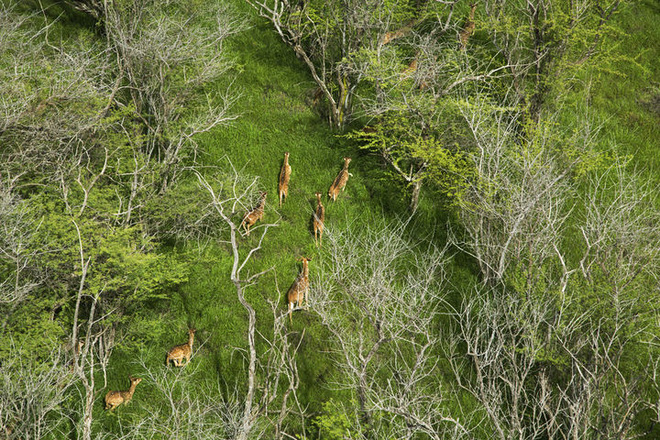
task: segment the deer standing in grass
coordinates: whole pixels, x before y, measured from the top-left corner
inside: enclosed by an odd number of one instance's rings
[[[477,4],[473,2],[470,6],[471,10],[468,18],[464,26],[459,35],[460,45],[460,49],[464,50],[471,35],[474,31],[475,27],[474,17],[475,11]]]
[[[298,307],[302,307],[303,302],[307,297],[306,304],[308,309],[309,272],[308,263],[312,258],[301,257],[299,261],[302,261],[303,266],[302,270],[290,288],[287,293],[288,311],[291,324],[292,322],[292,313],[294,306]]]
[[[105,410],[112,410],[121,404],[128,403],[132,399],[136,386],[143,380],[140,378],[129,377],[131,384],[129,390],[123,391],[109,391],[105,396]]]
[[[342,169],[337,176],[330,187],[328,192],[328,196],[335,202],[340,190],[343,191],[348,180],[348,179],[352,174],[348,172],[348,168],[351,158],[349,157],[344,157],[344,165]]]
[[[263,218],[264,214],[265,205],[265,201],[267,193],[263,192],[257,205],[252,209],[246,212],[240,225],[245,229],[247,237],[250,235],[250,227]]]
[[[278,188],[279,200],[279,204],[281,208],[284,199],[288,197],[288,191],[289,181],[291,173],[291,167],[288,162],[289,152],[284,152],[284,162],[281,169],[279,176]]]
[[[169,350],[167,356],[166,361],[166,365],[169,366],[171,360],[175,366],[179,367],[183,366],[182,362],[184,358],[186,361],[186,366],[189,362],[192,354],[192,350],[194,339],[194,335],[197,329],[189,329],[189,338],[187,344],[178,345]]]
[[[317,206],[313,218],[313,225],[315,241],[319,247],[322,243],[322,237],[324,228],[325,214],[325,208],[321,201],[321,193],[315,193],[317,200]]]

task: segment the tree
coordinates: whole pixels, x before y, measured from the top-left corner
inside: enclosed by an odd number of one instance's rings
[[[491,42],[504,59],[510,70],[512,84],[519,100],[526,110],[526,117],[535,122],[539,122],[543,111],[547,108],[554,110],[547,99],[557,91],[565,91],[575,71],[584,67],[586,61],[607,55],[608,48],[601,46],[603,35],[609,32],[608,23],[619,7],[620,0],[601,1],[597,0],[582,0],[577,2],[536,0],[514,1],[488,0],[483,3],[485,15],[483,25]]]
[[[352,59],[366,49],[375,49],[386,43],[409,33],[414,25],[424,20],[426,16],[427,2],[417,2],[414,6],[405,1],[386,2],[380,0],[366,3],[361,1],[314,1],[290,2],[286,0],[262,1],[247,0],[263,17],[269,20],[285,43],[291,47],[299,58],[305,63],[318,87],[318,94],[327,101],[329,123],[335,128],[342,130],[352,117],[354,96],[363,79],[363,73],[352,68]]]
[[[419,252],[405,238],[405,223],[392,226],[380,223],[373,226],[353,226],[346,231],[328,230],[323,262],[311,287],[312,306],[332,336],[331,343],[333,359],[337,366],[336,388],[349,392],[350,400],[337,410],[346,412],[353,433],[362,438],[415,438],[420,434],[437,440],[451,434],[458,438],[469,433],[463,423],[445,410],[445,399],[450,399],[439,372],[439,360],[436,356],[441,337],[434,327],[444,298],[442,281],[447,258],[444,252],[427,245]]]
[[[0,273],[3,280],[0,284],[0,308],[3,312],[2,324],[0,334],[4,334],[7,321],[16,309],[43,281],[44,275],[38,268],[37,261],[40,254],[37,231],[39,227],[38,219],[32,215],[30,204],[22,200],[15,192],[13,181],[3,178],[0,182]]]
[[[248,264],[260,249],[268,231],[274,224],[259,225],[254,229],[262,229],[261,234],[256,243],[249,250],[241,252],[242,247],[239,241],[240,225],[235,215],[240,206],[239,212],[244,212],[254,205],[247,200],[255,201],[257,194],[257,178],[245,182],[229,161],[231,171],[211,182],[199,172],[195,173],[201,188],[208,192],[212,200],[209,207],[220,217],[226,226],[230,237],[223,239],[229,246],[233,262],[229,277],[236,290],[237,297],[247,314],[246,334],[247,338],[247,388],[241,391],[242,409],[234,413],[231,436],[237,439],[260,437],[265,434],[263,425],[273,425],[275,438],[283,438],[284,423],[291,412],[290,403],[291,397],[297,404],[296,391],[300,382],[298,375],[295,357],[298,346],[293,344],[284,326],[286,315],[278,312],[279,299],[270,300],[273,322],[271,336],[267,337],[257,329],[257,312],[246,296],[246,290],[272,269],[249,275],[243,275],[248,269]],[[265,351],[259,353],[257,348],[258,336],[262,339],[266,347]],[[236,407],[240,402],[234,402],[231,406]]]
[[[411,188],[409,210],[414,214],[418,206],[423,183],[428,180],[442,189],[449,199],[459,192],[465,179],[471,172],[462,152],[454,147],[446,147],[438,133],[422,130],[407,117],[408,113],[391,111],[380,116],[375,124],[352,132],[347,137],[358,141],[361,148],[374,152],[382,156],[390,165],[394,171],[395,178],[402,180]]]
[[[178,163],[188,158],[194,159],[196,150],[194,136],[237,118],[228,112],[236,97],[228,92],[224,95],[219,93],[207,94],[204,87],[226,75],[231,65],[222,49],[223,40],[242,29],[240,23],[224,5],[208,3],[192,8],[185,2],[174,2],[164,9],[159,1],[141,0],[134,2],[115,2],[107,6],[104,23],[109,49],[116,56],[115,87],[111,100],[122,106],[130,106],[134,116],[141,122],[139,131],[127,133],[147,157],[156,159],[159,165],[159,190],[162,194],[177,175]]]
[[[548,162],[548,136],[543,150],[509,148],[505,138],[485,136],[484,151],[490,152],[474,161],[481,176],[490,176],[479,191],[469,186],[462,219],[468,239],[456,244],[474,255],[489,286],[475,294],[469,294],[455,313],[458,342],[447,352],[458,384],[478,401],[488,423],[499,438],[537,438],[541,436],[560,438],[627,438],[645,433],[637,417],[655,406],[655,368],[659,354],[652,341],[657,338],[655,326],[657,298],[642,293],[655,286],[658,258],[654,189],[622,165],[587,167],[585,194],[568,206],[562,206],[572,187],[567,174],[555,171],[558,157]],[[494,123],[480,124],[485,112],[479,111],[472,124],[481,133],[490,133]],[[569,226],[565,220],[573,210],[580,212]],[[515,162],[510,162],[506,155],[517,150]],[[466,347],[466,354],[457,349],[461,344]],[[479,411],[462,416],[477,417]],[[502,129],[491,132],[503,135]]]
[[[65,354],[57,348],[42,356],[48,361],[33,359],[29,357],[23,357],[20,348],[14,345],[13,349],[4,355],[0,370],[0,422],[2,438],[11,439],[39,439],[51,436],[62,436],[66,432],[65,425],[62,421],[64,415],[61,408],[73,379],[65,360]]]

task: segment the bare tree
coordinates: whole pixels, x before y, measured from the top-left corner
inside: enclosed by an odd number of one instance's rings
[[[12,344],[12,348],[3,358],[0,368],[0,436],[6,440],[17,439],[35,440],[55,436],[64,436],[67,430],[62,421],[61,406],[67,395],[67,391],[73,380],[65,361],[64,353],[55,349],[38,361],[28,356],[23,357],[22,348]]]
[[[313,1],[293,2],[286,0],[247,0],[263,17],[269,20],[285,43],[289,45],[300,59],[305,63],[318,87],[318,94],[326,100],[328,107],[328,118],[331,125],[338,129],[342,129],[351,117],[354,95],[366,72],[359,71],[351,67],[352,58],[361,54],[364,50],[373,49],[410,33],[415,24],[423,20],[426,15],[427,2],[419,2],[417,8],[409,9],[407,2],[359,1],[335,1],[319,2]]]
[[[553,245],[561,239],[565,221],[571,210],[570,202],[571,185],[568,179],[570,171],[580,158],[568,163],[561,162],[561,156],[554,153],[552,143],[556,137],[550,130],[551,124],[532,131],[527,139],[521,142],[517,127],[520,115],[515,106],[503,107],[478,98],[467,100],[461,111],[472,133],[476,147],[468,156],[473,173],[467,180],[465,189],[459,197],[460,215],[466,238],[452,236],[453,243],[474,257],[479,265],[485,282],[503,280],[508,268],[514,263],[528,268],[528,277],[533,277],[535,267],[541,267],[544,261],[554,255]],[[587,151],[590,145],[583,145]]]
[[[656,344],[658,299],[653,295],[644,293],[657,286],[658,240],[657,212],[653,202],[655,189],[635,174],[625,170],[621,163],[608,169],[591,172],[575,227],[556,230],[550,238],[554,241],[547,247],[536,248],[536,259],[519,261],[515,254],[508,257],[516,263],[505,266],[503,278],[488,289],[469,294],[455,313],[457,342],[448,346],[448,356],[458,384],[481,404],[480,410],[463,415],[474,417],[481,411],[484,422],[500,438],[634,438],[646,434],[637,416],[656,407],[656,370],[660,353]],[[542,232],[544,218],[538,212],[534,217]],[[465,353],[457,348],[465,345]]]
[[[166,402],[166,405],[154,405],[147,399],[136,399],[130,404],[139,406],[147,410],[147,414],[136,421],[122,422],[122,439],[144,438],[157,435],[172,439],[186,439],[195,438],[202,439],[231,438],[231,428],[240,415],[241,408],[236,401],[226,401],[219,386],[200,382],[198,375],[200,364],[196,362],[185,368],[172,370],[152,367],[144,358],[139,358],[136,363],[141,372],[140,377],[153,388],[159,398],[155,402]]]
[[[38,11],[31,15],[19,12],[11,1],[0,9],[0,23],[7,23],[0,44],[0,54],[9,62],[0,69],[2,79],[0,109],[0,138],[5,146],[0,154],[4,169],[13,175],[33,173],[48,184],[57,183],[70,212],[81,215],[96,198],[91,195],[98,183],[113,182],[118,205],[112,220],[127,226],[135,223],[145,200],[165,191],[178,174],[185,160],[194,161],[197,152],[196,135],[237,118],[228,111],[238,95],[230,91],[230,80],[226,91],[210,93],[205,86],[226,75],[232,63],[227,59],[222,43],[227,37],[243,29],[241,22],[230,10],[219,4],[198,5],[194,11],[174,1],[170,6],[181,6],[176,13],[168,14],[162,10],[161,3],[150,0],[137,0],[133,2],[77,2],[91,7],[97,5],[104,10],[99,25],[104,38],[89,42],[62,40],[56,44],[51,41],[50,30],[54,22]]]
[[[116,55],[117,67],[116,83],[118,87],[110,98],[120,105],[133,105],[146,135],[142,149],[148,156],[157,158],[161,168],[160,192],[164,192],[170,181],[176,177],[176,165],[184,159],[195,155],[195,144],[192,137],[237,118],[228,111],[237,96],[228,93],[203,96],[202,101],[197,94],[207,84],[225,75],[231,65],[221,47],[226,38],[242,29],[241,21],[225,6],[206,4],[205,14],[186,13],[184,9],[175,14],[163,12],[159,2],[151,0],[141,0],[124,4],[116,3],[107,6],[104,24],[110,50]],[[211,17],[211,23],[205,23],[201,16]],[[198,110],[182,112],[183,107]],[[125,93],[129,100],[121,99],[121,93]]]
[[[353,225],[346,231],[329,230],[323,263],[311,288],[312,308],[317,312],[332,335],[333,358],[338,367],[336,387],[350,391],[358,406],[349,410],[348,418],[355,418],[356,431],[367,438],[415,438],[420,434],[437,439],[453,434],[458,438],[469,433],[461,421],[444,410],[445,386],[439,378],[437,351],[440,336],[433,327],[443,301],[442,284],[446,255],[430,246],[419,253],[404,237],[405,224],[366,226]]]
[[[278,312],[279,298],[271,299],[273,325],[271,334],[262,333],[257,327],[257,312],[247,299],[245,292],[263,276],[273,269],[269,269],[250,275],[242,275],[249,270],[247,265],[260,249],[269,229],[277,224],[263,224],[256,227],[257,230],[261,229],[261,234],[247,251],[243,251],[239,238],[240,215],[249,206],[248,199],[256,197],[257,179],[245,181],[229,162],[232,171],[218,180],[210,181],[200,173],[196,172],[200,185],[211,197],[210,207],[222,220],[226,226],[229,237],[225,242],[230,245],[233,262],[230,278],[235,288],[239,301],[247,313],[247,367],[246,388],[242,393],[242,409],[237,417],[232,437],[239,439],[244,439],[263,436],[270,425],[276,438],[282,438],[284,426],[287,417],[291,412],[291,399],[300,410],[296,395],[299,381],[295,359],[297,348],[290,339],[285,327],[285,314]],[[263,340],[267,348],[264,353],[259,353],[257,347],[258,337]]]
[[[31,208],[27,202],[22,200],[16,195],[13,186],[13,180],[0,178],[0,263],[7,276],[0,283],[0,308],[4,311],[3,316],[2,333],[4,333],[6,322],[16,308],[41,283],[43,276],[38,269],[36,261],[39,255],[37,233],[41,223],[32,215]]]

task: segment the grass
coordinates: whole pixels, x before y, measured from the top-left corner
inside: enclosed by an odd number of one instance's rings
[[[660,184],[660,176],[657,172],[660,168],[660,155],[657,150],[660,145],[660,67],[657,61],[660,57],[660,50],[657,43],[660,39],[660,29],[657,25],[657,18],[660,11],[657,2],[647,0],[626,4],[616,18],[623,31],[607,44],[618,46],[615,52],[620,57],[613,61],[612,71],[593,73],[593,89],[591,99],[592,109],[602,122],[602,138],[614,149],[621,154],[633,156],[633,165],[644,171],[656,182]]]

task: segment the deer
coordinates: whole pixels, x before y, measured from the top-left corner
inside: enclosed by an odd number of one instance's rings
[[[328,194],[329,198],[331,198],[335,202],[340,190],[343,191],[348,180],[349,176],[352,176],[352,174],[348,172],[348,168],[351,158],[349,157],[343,157],[344,165],[342,169],[337,176],[329,189]]]
[[[321,198],[322,194],[318,192],[315,193],[317,200],[317,206],[313,216],[313,225],[315,241],[319,247],[322,245],[322,237],[324,228],[325,214],[325,208],[322,203]]]
[[[132,398],[136,387],[142,380],[141,378],[129,377],[130,382],[131,384],[129,390],[123,391],[109,391],[105,396],[105,410],[114,410],[118,405],[128,403]]]
[[[289,181],[291,173],[291,167],[288,162],[289,152],[284,152],[284,162],[281,169],[279,176],[278,188],[279,200],[280,209],[283,202],[283,199],[288,197],[288,189]]]
[[[474,15],[477,4],[472,2],[470,5],[471,10],[468,18],[464,26],[459,35],[460,45],[460,49],[464,50],[471,35],[475,29]]]
[[[306,304],[308,309],[309,272],[308,263],[312,258],[301,257],[299,260],[303,265],[302,270],[292,285],[287,292],[288,310],[290,321],[292,324],[292,312],[294,308],[294,305],[298,307],[302,307],[303,301],[307,298]]]
[[[192,328],[194,329],[189,329],[189,338],[187,343],[185,344],[175,346],[168,351],[166,361],[166,365],[169,366],[171,360],[176,367],[181,367],[184,365],[182,362],[184,358],[186,361],[186,366],[189,362],[192,354],[192,350],[196,329]]]
[[[258,204],[252,209],[246,212],[244,216],[240,226],[244,228],[248,237],[250,234],[250,227],[256,223],[257,221],[262,219],[264,215],[265,201],[267,193],[262,191]]]

